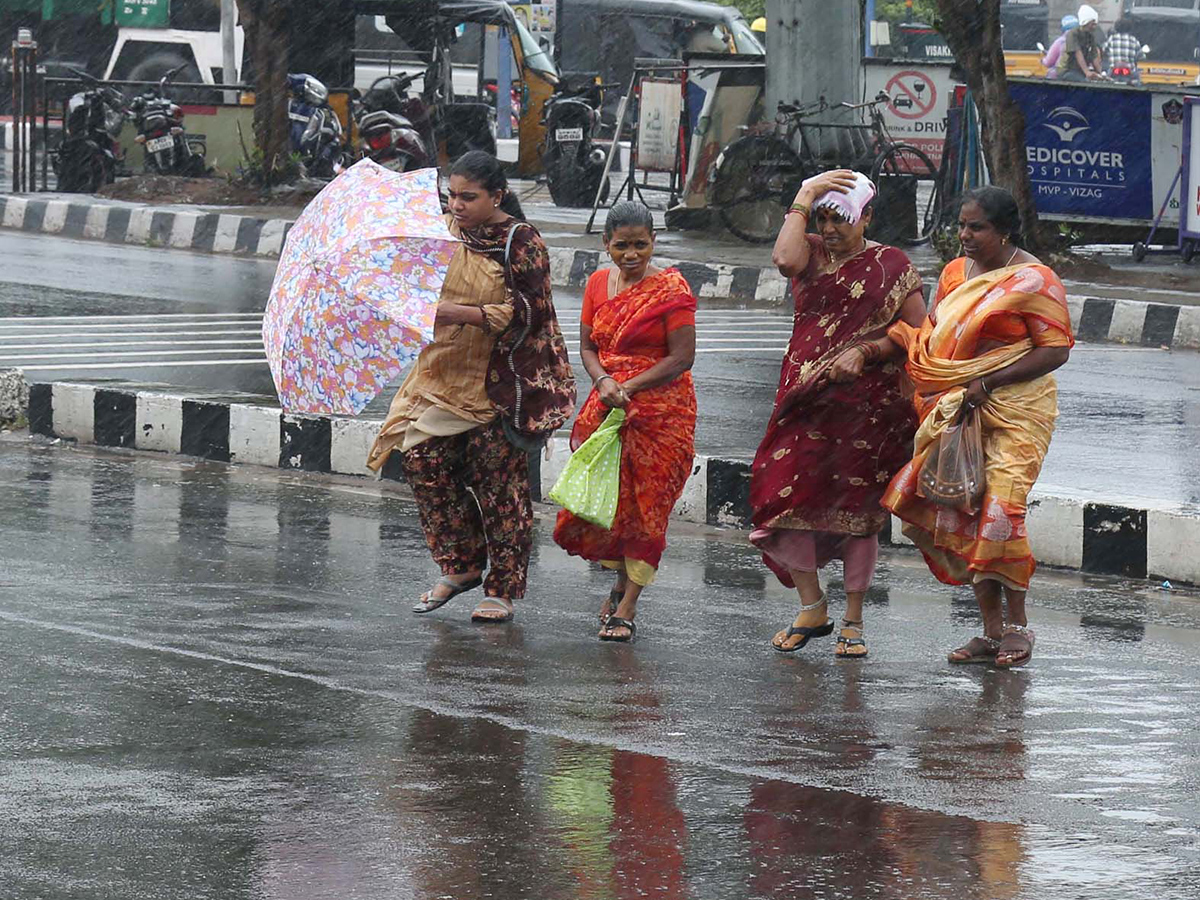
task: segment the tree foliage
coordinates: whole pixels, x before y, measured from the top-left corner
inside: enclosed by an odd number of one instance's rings
[[[737,8],[742,14],[748,22],[752,22],[756,19],[766,14],[766,0],[716,0],[722,5],[731,6]]]
[[[875,14],[877,19],[884,20],[895,23],[904,22],[922,22],[932,25],[937,14],[937,5],[936,0],[912,0],[911,4],[905,0],[877,0],[875,7]]]

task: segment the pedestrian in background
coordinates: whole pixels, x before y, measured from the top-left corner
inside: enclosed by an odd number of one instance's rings
[[[473,621],[506,622],[513,618],[513,601],[524,596],[531,543],[532,513],[528,468],[528,450],[570,417],[575,404],[575,384],[551,297],[548,250],[535,228],[522,220],[519,204],[508,191],[501,162],[483,151],[468,152],[452,168],[449,186],[450,231],[462,241],[449,267],[437,311],[433,342],[425,347],[396,396],[369,456],[368,466],[379,471],[393,451],[400,451],[405,475],[416,500],[428,546],[444,575],[412,608],[418,613],[430,613],[461,593],[483,585],[485,596],[472,613]]]
[[[944,267],[930,313],[919,329],[903,322],[890,329],[890,337],[908,350],[907,371],[915,386],[915,408],[921,420],[913,457],[894,478],[884,497],[884,505],[904,521],[903,531],[923,553],[932,573],[945,584],[971,584],[983,617],[984,635],[949,653],[950,663],[994,662],[999,667],[1022,666],[1030,660],[1035,637],[1027,622],[1026,595],[1036,565],[1026,532],[1027,499],[1049,447],[1058,412],[1056,382],[1051,373],[1066,362],[1074,342],[1064,286],[1054,272],[1018,246],[1022,218],[1011,193],[990,185],[965,194],[959,217],[959,236],[965,254]],[[959,419],[963,405],[980,415],[986,484],[979,512],[973,515],[934,503],[918,495],[918,475],[927,455],[946,428]]]
[[[570,439],[574,451],[597,429],[611,408],[624,408],[618,505],[611,530],[605,530],[564,510],[559,513],[553,539],[569,553],[600,563],[617,572],[615,584],[600,611],[600,641],[630,641],[635,635],[634,619],[640,594],[654,579],[663,552],[669,518],[693,466],[696,399],[691,373],[695,352],[695,298],[685,278],[674,268],[662,270],[652,264],[655,236],[651,211],[641,203],[623,200],[609,209],[604,228],[604,246],[615,265],[597,270],[588,280],[584,295],[580,330],[581,358],[594,386],[578,417]]]
[[[1079,7],[1077,15],[1079,26],[1067,33],[1062,53],[1058,62],[1058,80],[1069,81],[1083,81],[1096,79],[1102,77],[1101,46],[1103,35],[1099,25],[1099,16],[1096,10],[1089,5],[1085,4]]]
[[[1135,77],[1138,72],[1138,65],[1142,57],[1142,43],[1132,31],[1132,27],[1126,19],[1122,17],[1113,26],[1112,31],[1103,48],[1110,74],[1114,68],[1128,68]]]
[[[1055,79],[1059,76],[1058,67],[1065,45],[1067,34],[1072,30],[1078,27],[1079,21],[1077,15],[1069,14],[1062,17],[1061,22],[1061,34],[1051,45],[1042,60],[1042,65],[1047,69],[1046,78]]]
[[[750,491],[753,525],[751,541],[763,551],[765,562],[785,586],[797,588],[802,606],[792,625],[776,634],[771,644],[783,653],[799,650],[813,637],[829,635],[834,628],[817,572],[835,557],[843,561],[847,604],[834,653],[848,657],[866,656],[862,601],[873,579],[878,553],[878,535],[888,518],[879,503],[887,481],[908,458],[917,420],[901,387],[900,350],[886,337],[886,329],[898,320],[919,326],[926,312],[919,276],[904,252],[866,239],[865,232],[873,218],[874,185],[863,174],[838,169],[806,181],[797,194],[775,244],[773,260],[781,273],[790,278],[795,305],[793,332],[783,364],[773,413],[753,463]],[[805,233],[811,216],[817,234]]]

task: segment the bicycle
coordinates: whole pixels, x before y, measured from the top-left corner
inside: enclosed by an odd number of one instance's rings
[[[917,211],[916,234],[900,240],[911,247],[926,242],[940,223],[943,201],[941,174],[921,149],[895,140],[888,130],[880,108],[891,101],[885,92],[859,105],[843,102],[830,107],[824,99],[802,106],[780,102],[774,128],[765,133],[747,133],[731,142],[718,157],[711,176],[708,195],[710,206],[716,208],[724,225],[737,237],[754,244],[774,241],[798,188],[804,180],[830,168],[849,168],[861,171],[882,187],[884,178],[899,197],[913,196]],[[810,118],[831,109],[867,112],[870,124],[815,122]]]

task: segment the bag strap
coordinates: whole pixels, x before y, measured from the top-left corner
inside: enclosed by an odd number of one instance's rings
[[[524,225],[530,224],[522,221],[517,221],[512,225],[508,231],[505,245],[503,263],[505,270],[506,279],[510,277],[510,269],[511,247],[516,231]]]

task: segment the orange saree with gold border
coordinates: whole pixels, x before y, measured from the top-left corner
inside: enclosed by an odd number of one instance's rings
[[[903,533],[921,549],[933,574],[945,584],[963,584],[992,579],[1016,590],[1026,590],[1036,566],[1026,531],[1027,496],[1037,478],[1050,443],[1058,412],[1056,382],[1052,375],[996,388],[980,409],[987,485],[979,513],[972,515],[935,504],[917,495],[918,472],[935,442],[958,415],[966,384],[1013,364],[1039,346],[1073,346],[1073,339],[1064,286],[1052,270],[1040,264],[1024,264],[994,270],[963,282],[941,298],[919,330],[899,322],[888,333],[909,352],[906,369],[915,387],[914,405],[921,421],[915,440],[915,455],[895,476],[884,495],[883,505],[904,522]],[[1024,336],[982,353],[979,348],[995,341],[999,324],[1024,321]]]

